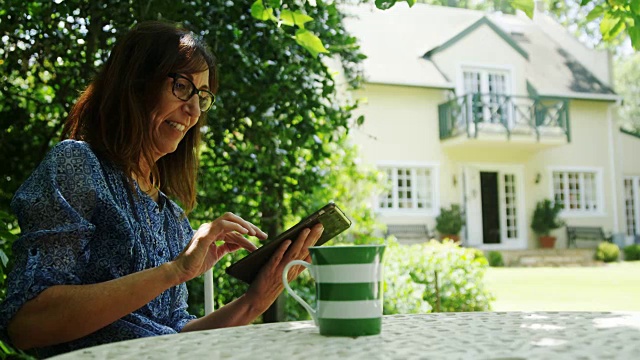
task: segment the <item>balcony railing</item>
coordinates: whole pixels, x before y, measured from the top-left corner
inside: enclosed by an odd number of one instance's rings
[[[538,142],[543,135],[563,135],[570,142],[570,131],[568,113],[568,100],[537,97],[531,97],[477,93],[461,96],[439,105],[440,140],[458,136],[466,133],[469,138],[477,138],[479,133],[485,132],[505,132],[508,139],[514,134],[535,136]]]

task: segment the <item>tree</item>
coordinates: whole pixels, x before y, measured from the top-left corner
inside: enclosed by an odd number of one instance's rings
[[[616,62],[614,75],[615,75],[616,90],[624,99],[619,112],[622,125],[625,129],[640,133],[640,52],[629,57],[620,59]]]
[[[282,230],[284,219],[293,214],[304,214],[311,210],[309,195],[323,182],[319,166],[331,155],[327,147],[335,138],[334,131],[346,131],[355,105],[338,100],[336,83],[320,52],[311,57],[308,51],[316,49],[315,33],[323,39],[323,47],[341,62],[349,86],[357,86],[360,78],[357,65],[364,57],[359,52],[355,39],[344,30],[338,2],[268,2],[279,9],[278,19],[285,21],[287,12],[307,15],[303,22],[292,20],[290,26],[278,26],[255,18],[256,12],[243,2],[194,0],[189,2],[167,1],[115,1],[93,2],[77,0],[47,2],[7,0],[0,11],[0,35],[4,45],[0,52],[0,70],[3,80],[0,90],[0,164],[0,210],[7,211],[11,197],[51,146],[58,140],[62,124],[79,92],[84,89],[100,65],[104,62],[115,39],[137,22],[150,19],[178,21],[203,37],[217,55],[221,83],[216,106],[209,114],[202,149],[199,205],[192,215],[193,225],[213,219],[224,211],[233,211],[255,222],[273,236]]]
[[[427,4],[470,9],[488,11],[499,11],[503,13],[511,14],[515,13],[515,9],[512,5],[510,1],[506,0],[473,1],[467,0],[417,0],[418,3],[423,3]]]

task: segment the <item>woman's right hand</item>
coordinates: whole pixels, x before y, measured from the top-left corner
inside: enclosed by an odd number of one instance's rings
[[[317,224],[311,228],[304,229],[293,243],[289,240],[283,242],[270,259],[262,268],[255,280],[251,284],[246,294],[253,307],[259,309],[260,313],[264,311],[273,303],[283,290],[282,275],[285,266],[294,260],[300,260],[311,261],[308,248],[315,245],[322,235],[324,228],[322,224]],[[288,275],[288,281],[295,279],[305,268],[302,266],[294,266],[290,271]]]
[[[178,257],[171,262],[176,272],[179,283],[185,282],[200,275],[209,269],[226,254],[243,248],[253,252],[257,247],[246,239],[243,235],[255,236],[262,240],[267,239],[267,234],[251,223],[230,212],[228,212],[208,224],[206,223],[200,226],[189,243]],[[225,241],[219,246],[215,245],[218,240]]]

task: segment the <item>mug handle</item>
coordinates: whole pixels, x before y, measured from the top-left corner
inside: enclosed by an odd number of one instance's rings
[[[309,306],[306,302],[293,291],[289,284],[288,279],[288,273],[291,267],[297,265],[301,265],[307,268],[311,273],[311,265],[307,262],[300,260],[293,260],[286,265],[283,271],[282,275],[282,279],[284,286],[288,293],[308,311],[312,317],[316,326],[318,323],[316,313],[316,311]]]

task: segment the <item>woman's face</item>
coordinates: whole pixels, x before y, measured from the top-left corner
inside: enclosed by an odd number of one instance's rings
[[[197,122],[201,114],[198,95],[194,95],[186,101],[181,100],[173,94],[173,89],[174,79],[168,76],[162,90],[159,102],[151,115],[151,130],[156,162],[161,157],[176,150],[180,142],[189,129],[191,129]],[[180,74],[193,82],[198,89],[209,89],[208,83],[209,79],[209,69],[202,72],[193,74]]]

